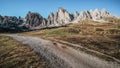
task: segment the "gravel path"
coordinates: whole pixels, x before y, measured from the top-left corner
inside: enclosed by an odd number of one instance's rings
[[[19,36],[15,34],[10,34],[12,35],[6,35],[12,37],[17,40],[23,43],[24,44],[28,44],[28,46],[30,46],[32,50],[39,54],[40,55],[46,58],[46,60],[48,60],[51,67],[52,68],[120,68],[120,65],[119,65],[115,63],[109,62],[99,59],[98,58],[87,54],[76,50],[72,48],[65,45],[59,44],[60,43],[55,43],[51,41],[42,39],[35,37],[29,37]]]

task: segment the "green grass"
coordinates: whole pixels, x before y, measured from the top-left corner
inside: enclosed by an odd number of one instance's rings
[[[31,52],[31,49],[24,44],[24,45],[10,37],[5,37],[7,36],[0,35],[0,68],[30,68],[28,67],[37,68],[44,68],[46,64],[44,60],[40,57],[36,55],[32,50]]]
[[[60,28],[56,29],[52,29],[50,30],[48,29],[43,31],[45,34],[50,35],[55,35],[62,36],[71,35],[71,33],[65,32],[63,29],[65,28]]]

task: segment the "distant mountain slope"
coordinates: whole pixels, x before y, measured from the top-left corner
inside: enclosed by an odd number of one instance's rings
[[[22,27],[24,26],[26,28],[37,29],[45,27],[56,27],[65,25],[71,23],[79,23],[77,22],[82,21],[86,19],[90,19],[94,21],[101,22],[106,22],[105,18],[118,18],[118,17],[108,12],[104,9],[103,8],[100,12],[98,9],[87,11],[89,10],[85,10],[80,13],[77,12],[77,11],[73,14],[71,14],[66,10],[62,8],[59,8],[55,14],[54,13],[50,13],[50,15],[48,15],[48,18],[43,18],[39,13],[31,12],[29,11],[26,16],[25,18],[21,18],[21,17],[18,18],[14,16],[0,16],[0,28],[3,28],[16,29],[16,27]]]

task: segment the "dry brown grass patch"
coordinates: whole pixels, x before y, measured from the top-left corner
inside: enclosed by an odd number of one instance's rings
[[[23,68],[30,68],[28,67],[37,68],[44,68],[46,64],[46,63],[42,57],[40,57],[35,53],[28,47],[24,44],[22,44],[19,42],[9,37],[4,36],[0,35],[0,44],[1,42],[0,46],[1,50],[0,48],[0,68],[20,68],[18,67]]]

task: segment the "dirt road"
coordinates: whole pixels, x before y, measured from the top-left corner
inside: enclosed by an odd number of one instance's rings
[[[98,58],[82,52],[76,50],[72,48],[62,44],[47,40],[42,39],[35,37],[29,37],[19,36],[15,34],[10,34],[12,35],[6,35],[12,37],[17,40],[23,43],[24,44],[28,44],[28,46],[30,46],[32,50],[36,52],[38,54],[46,58],[47,61],[48,59],[50,66],[51,64],[51,68],[120,68],[120,66],[118,64],[110,62],[105,61]]]

